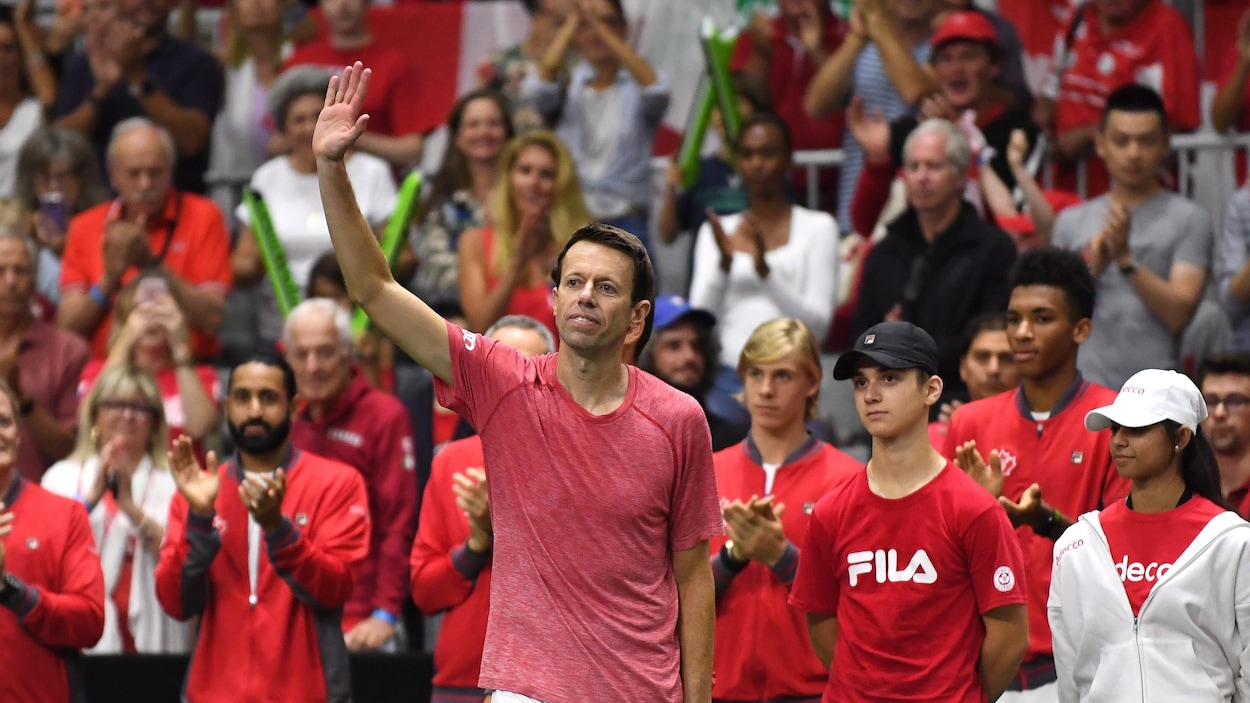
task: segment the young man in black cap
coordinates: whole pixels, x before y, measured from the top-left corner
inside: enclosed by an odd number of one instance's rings
[[[833,490],[814,508],[789,602],[807,613],[809,633],[816,653],[831,670],[825,700],[835,691],[839,700],[855,701],[884,698],[977,702],[996,699],[1014,675],[1026,651],[1028,634],[1022,553],[1009,521],[993,497],[931,447],[927,432],[929,410],[942,394],[937,345],[927,333],[908,322],[884,322],[867,329],[834,367],[834,379],[852,379],[859,416],[873,438],[873,456],[865,471]]]

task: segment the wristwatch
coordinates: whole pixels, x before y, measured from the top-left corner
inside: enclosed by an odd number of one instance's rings
[[[129,94],[136,99],[141,99],[151,94],[153,87],[149,79],[145,78],[143,80],[129,83],[128,88]]]
[[[1137,271],[1137,263],[1132,258],[1126,263],[1119,264],[1119,270],[1125,277],[1130,276]]]

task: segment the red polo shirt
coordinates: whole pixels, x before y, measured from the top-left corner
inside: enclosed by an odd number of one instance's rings
[[[229,237],[220,211],[214,202],[196,194],[172,191],[161,214],[147,222],[150,251],[170,271],[194,286],[227,293],[232,283]],[[99,282],[104,273],[103,246],[105,225],[120,216],[120,203],[113,201],[100,204],[81,213],[70,222],[62,261],[61,292],[88,289]],[[91,352],[95,358],[107,357],[114,312],[111,306],[92,335]],[[192,328],[192,342],[195,355],[202,358],[213,357],[219,349],[217,340]],[[120,283],[124,287],[140,274],[139,269],[132,267],[125,271]]]
[[[24,333],[18,349],[19,382],[23,395],[33,400],[35,406],[46,410],[59,422],[72,429],[77,426],[78,397],[77,392],[78,377],[89,360],[89,348],[81,338],[48,322],[34,320]],[[27,421],[21,421],[19,425],[20,440],[18,466],[23,476],[37,484],[46,469],[59,458],[42,455],[37,446]]]
[[[1173,132],[1191,132],[1201,124],[1197,56],[1189,26],[1179,12],[1158,0],[1150,0],[1134,21],[1105,35],[1101,28],[1095,3],[1087,3],[1079,10],[1084,16],[1071,47],[1071,64],[1062,74],[1056,107],[1055,128],[1057,134],[1079,127],[1100,122],[1108,95],[1123,84],[1136,83],[1153,88],[1162,96]],[[1087,168],[1087,197],[1097,196],[1109,190],[1109,178],[1101,159],[1090,157]],[[1056,168],[1055,189],[1076,191],[1076,168]]]

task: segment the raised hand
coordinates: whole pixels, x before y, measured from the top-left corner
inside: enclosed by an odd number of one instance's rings
[[[719,216],[712,208],[706,209],[707,221],[712,232],[715,242],[720,253],[720,269],[724,272],[728,272],[732,264],[733,246],[726,234]]]
[[[765,259],[766,246],[762,228],[757,217],[749,211],[743,215],[734,237],[737,248],[752,257],[757,275],[762,279],[768,277],[770,270]]]
[[[1103,228],[1099,235],[1105,251],[1110,258],[1117,259],[1130,254],[1128,243],[1131,220],[1130,210],[1116,199],[1108,197],[1107,202],[1107,213]]]
[[[487,480],[483,468],[469,468],[463,473],[456,472],[453,476],[452,490],[456,496],[457,507],[466,513],[471,531],[467,546],[475,552],[485,553],[493,545],[493,526],[491,518]]]
[[[1052,513],[1052,509],[1043,502],[1040,486],[1035,483],[1022,493],[1019,503],[1002,496],[999,497],[999,502],[1004,508],[1013,526],[1018,527],[1028,524],[1036,533],[1040,530]]]
[[[282,522],[281,507],[285,492],[285,473],[283,469],[276,469],[271,478],[255,474],[248,474],[240,485],[239,490],[240,498],[260,527],[266,532],[270,532],[278,527]]]
[[[1023,130],[1017,129],[1011,133],[1006,155],[1009,166],[1013,172],[1018,172],[1025,169],[1025,159],[1027,156],[1029,146],[1027,134]]]
[[[825,45],[825,25],[818,4],[810,1],[804,8],[802,13],[798,18],[798,37],[806,52],[819,65],[827,56]]]
[[[993,497],[998,498],[1002,496],[1004,481],[999,454],[997,450],[991,450],[989,457],[989,463],[985,461],[977,448],[976,440],[969,440],[956,449],[955,464],[986,489]]]
[[[187,501],[193,513],[200,516],[208,516],[213,514],[215,510],[214,506],[220,487],[220,479],[217,469],[217,460],[215,452],[209,451],[207,457],[210,469],[206,471],[201,466],[195,456],[191,439],[185,435],[175,440],[173,448],[168,455],[171,473],[180,492]]]
[[[315,127],[313,137],[313,151],[316,158],[331,161],[341,161],[347,152],[365,131],[369,117],[361,112],[371,78],[371,71],[358,61],[354,65],[346,67],[341,76],[335,76],[331,78],[324,105]]]
[[[865,157],[868,162],[879,165],[889,161],[891,133],[889,124],[879,110],[874,110],[870,116],[865,108],[861,97],[855,96],[846,110],[846,121],[852,135],[865,151]]]
[[[757,561],[771,567],[784,555],[787,542],[782,527],[781,518],[786,510],[783,504],[774,504],[774,498],[770,496],[761,499],[753,495],[747,502],[735,500],[723,506],[722,512],[727,534],[733,542],[732,556],[741,560]]]

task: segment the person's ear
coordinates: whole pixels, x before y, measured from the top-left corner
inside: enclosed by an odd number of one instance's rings
[[[926,406],[931,406],[937,403],[941,396],[944,385],[942,379],[937,375],[931,375],[925,384],[925,402]]]
[[[1089,337],[1092,330],[1090,318],[1083,318],[1076,323],[1073,329],[1072,339],[1078,345],[1084,343]]]

